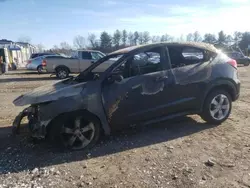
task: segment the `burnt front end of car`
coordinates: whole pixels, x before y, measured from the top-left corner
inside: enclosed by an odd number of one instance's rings
[[[19,134],[21,129],[26,127],[28,126],[29,131],[30,129],[31,136],[36,138],[41,139],[45,138],[46,134],[46,126],[48,125],[49,121],[43,121],[41,120],[41,116],[40,105],[32,105],[27,108],[26,108],[21,112],[16,117],[13,123],[13,134]],[[22,121],[26,116],[28,120],[28,124],[22,124]]]

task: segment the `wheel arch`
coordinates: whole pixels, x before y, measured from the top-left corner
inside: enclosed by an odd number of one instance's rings
[[[66,112],[61,113],[56,116],[50,121],[46,127],[46,136],[47,136],[51,129],[53,125],[54,124],[60,119],[66,115],[70,114],[74,115],[78,114],[81,115],[83,114],[89,117],[98,123],[99,123],[101,131],[101,134],[109,134],[109,130],[106,129],[103,125],[99,117],[96,115],[92,113],[86,109],[81,109],[77,110]]]
[[[62,68],[63,68],[67,69],[69,73],[71,72],[69,67],[68,67],[64,65],[57,65],[59,66],[55,67],[55,71],[57,71],[57,69]]]
[[[217,81],[212,84],[211,85],[207,90],[205,93],[205,95],[203,99],[202,106],[201,106],[202,108],[200,109],[203,109],[203,106],[206,99],[209,95],[211,93],[217,90],[223,90],[227,92],[228,92],[231,97],[232,101],[235,101],[237,98],[237,90],[235,84],[231,81],[224,79],[226,80],[221,80]]]
[[[38,71],[38,68],[42,66],[42,64],[38,64],[36,68]]]

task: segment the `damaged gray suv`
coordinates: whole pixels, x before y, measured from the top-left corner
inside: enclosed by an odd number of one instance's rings
[[[213,124],[219,124],[226,120],[230,114],[232,106],[232,101],[238,100],[240,89],[240,82],[238,78],[237,67],[237,62],[219,51],[213,46],[203,43],[159,43],[125,48],[114,52],[102,58],[78,75],[52,84],[40,87],[19,97],[12,102],[17,106],[31,105],[17,116],[13,124],[15,133],[19,131],[21,119],[27,115],[29,121],[28,125],[33,137],[51,139],[52,143],[57,143],[64,147],[76,150],[89,148],[95,144],[103,132],[107,136],[114,130],[123,128],[130,125],[141,124],[146,124],[164,121],[170,118],[192,114],[198,114],[207,122]],[[101,66],[108,63],[108,68],[103,72],[98,72]]]

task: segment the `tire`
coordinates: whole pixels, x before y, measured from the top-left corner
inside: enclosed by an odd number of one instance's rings
[[[62,79],[64,79],[68,77],[69,75],[69,70],[65,67],[60,67],[56,69],[56,74],[57,78]]]
[[[209,93],[205,100],[202,113],[200,115],[202,119],[208,123],[217,125],[220,124],[226,120],[229,116],[231,112],[232,104],[232,99],[228,92],[227,92],[223,90],[216,90],[210,93]],[[223,103],[221,104],[219,95],[220,96],[223,98]],[[218,105],[216,107],[216,103],[217,101]]]
[[[43,69],[41,65],[37,67],[37,70],[39,74],[42,74],[43,73]]]
[[[100,135],[100,130],[101,130],[99,121],[91,116],[81,113],[69,113],[63,115],[56,120],[51,126],[48,133],[49,139],[52,144],[62,149],[77,150],[86,150],[92,148],[96,143],[99,139]],[[79,129],[75,126],[79,124]],[[74,143],[70,144],[72,140],[73,142]],[[80,141],[84,140],[84,143]]]
[[[245,66],[249,66],[250,63],[248,62],[243,65]]]

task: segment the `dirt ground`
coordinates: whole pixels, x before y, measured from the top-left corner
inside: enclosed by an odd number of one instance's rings
[[[218,127],[205,124],[198,116],[191,116],[145,127],[131,128],[111,136],[102,138],[98,145],[89,151],[63,152],[57,150],[44,142],[40,143],[34,143],[24,136],[11,137],[11,125],[14,118],[23,108],[17,108],[12,103],[13,99],[34,88],[56,80],[45,74],[41,75],[32,72],[28,74],[21,71],[5,75],[0,75],[0,187],[80,187],[146,187],[150,188],[159,187],[169,188],[174,187],[182,188],[197,187],[223,188],[228,187],[250,187],[250,76],[250,67],[238,67],[239,73],[242,84],[241,89],[241,95],[238,101],[234,103],[232,113],[229,119]]]

